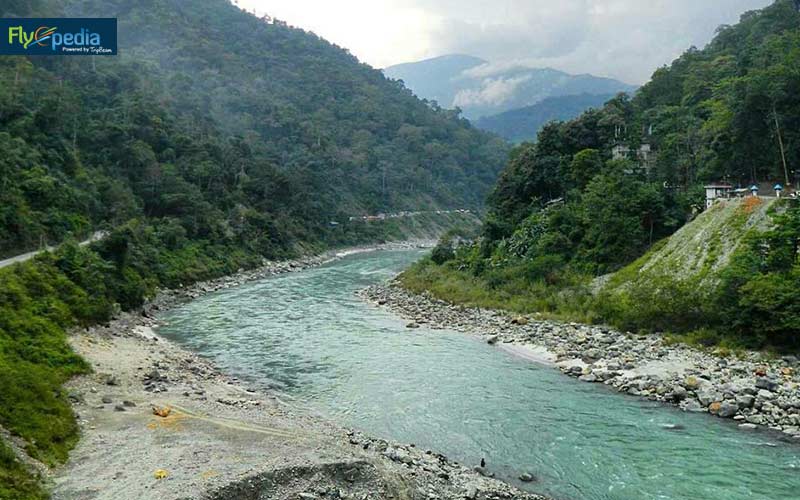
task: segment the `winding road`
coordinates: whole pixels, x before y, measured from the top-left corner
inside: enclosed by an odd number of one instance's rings
[[[51,251],[58,247],[56,246],[47,246],[46,248],[29,252],[5,259],[6,260],[0,260],[0,268],[3,268],[13,264],[27,261],[39,254],[46,251]],[[96,231],[88,238],[79,243],[80,246],[84,246],[104,238],[108,235],[108,231]]]

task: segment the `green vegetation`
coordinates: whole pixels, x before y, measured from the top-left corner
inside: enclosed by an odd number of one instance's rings
[[[428,289],[443,298],[485,307],[498,307],[586,321],[605,321],[623,329],[672,332],[704,344],[723,342],[735,346],[800,348],[800,312],[798,308],[798,210],[791,200],[770,212],[770,204],[755,199],[713,207],[670,239],[703,205],[703,184],[726,179],[741,186],[760,181],[787,183],[790,165],[800,165],[800,99],[794,89],[800,88],[800,16],[790,0],[779,0],[763,10],[746,13],[738,25],[721,27],[715,39],[703,50],[692,48],[670,66],[659,69],[632,99],[623,94],[573,120],[548,124],[540,131],[536,143],[517,146],[489,199],[489,210],[482,235],[471,246],[437,250],[436,258],[419,264],[403,275],[405,285],[416,290]],[[631,152],[615,159],[612,152],[615,145],[627,146]],[[647,155],[639,153],[642,144],[651,147]]]
[[[0,439],[0,498],[6,499],[25,500],[42,500],[47,498],[47,495],[38,482],[36,478],[32,477],[22,464],[18,462],[12,450],[4,443]]]
[[[2,2],[2,17],[119,17],[119,57],[3,57],[0,67],[0,258],[50,244],[78,240],[101,228],[111,234],[86,249],[70,242],[54,253],[0,271],[0,425],[27,441],[29,454],[51,466],[64,461],[77,438],[77,425],[61,385],[70,377],[89,369],[68,347],[66,329],[107,320],[114,310],[136,308],[159,287],[174,287],[256,266],[264,259],[285,258],[332,247],[435,234],[457,223],[476,223],[473,216],[424,214],[416,217],[375,222],[350,221],[350,217],[383,212],[480,207],[509,150],[503,140],[477,130],[455,113],[415,98],[409,90],[318,37],[275,20],[255,18],[225,0],[201,0],[188,4],[179,0],[42,0]],[[0,461],[0,497],[38,496],[35,484],[20,478],[21,466],[6,458]]]
[[[233,238],[262,252],[279,251],[295,242],[324,241],[330,236],[329,221],[345,221],[349,216],[414,209],[479,208],[509,151],[502,140],[473,128],[455,113],[415,98],[401,83],[385,79],[379,71],[359,63],[351,54],[308,33],[275,20],[259,19],[222,0],[194,1],[189,9],[181,0],[140,2],[128,0],[43,1],[3,3],[0,15],[59,15],[119,18],[120,56],[89,58],[4,58],[0,63],[0,220],[0,255],[10,255],[39,246],[42,241],[60,242],[69,234],[79,237],[104,223],[114,226],[136,217],[170,218],[183,227],[189,238]]]

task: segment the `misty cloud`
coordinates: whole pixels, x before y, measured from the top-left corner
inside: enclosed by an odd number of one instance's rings
[[[486,78],[481,83],[481,88],[476,90],[472,89],[466,89],[457,93],[453,102],[453,106],[463,107],[493,105],[499,105],[505,102],[508,98],[512,96],[519,85],[530,79],[529,75],[509,78]]]
[[[512,66],[551,67],[572,73],[588,73],[615,78],[636,84],[644,83],[657,67],[671,62],[690,46],[704,46],[711,39],[718,25],[736,23],[743,12],[769,5],[773,0],[336,0],[237,0],[242,7],[269,14],[314,32],[331,41],[347,48],[367,63],[380,67],[454,53],[474,55],[492,63],[479,70],[489,76]]]
[[[634,83],[644,83],[658,66],[669,63],[691,45],[702,46],[710,40],[719,25],[734,23],[744,11],[767,6],[772,0],[502,0],[491,2],[480,0],[414,0],[414,5],[438,20],[431,29],[429,39],[431,55],[463,53],[477,56],[504,67],[515,65],[538,67],[548,66],[575,73],[590,73],[618,78]],[[494,69],[490,66],[480,69],[490,75]]]

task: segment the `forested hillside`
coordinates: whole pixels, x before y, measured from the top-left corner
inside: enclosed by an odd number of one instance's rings
[[[501,141],[476,130],[455,115],[415,99],[410,92],[340,49],[310,34],[277,21],[254,18],[224,0],[183,1],[55,0],[3,4],[2,15],[119,17],[120,57],[38,58],[4,58],[0,70],[0,141],[8,152],[2,160],[3,198],[0,228],[0,255],[40,244],[42,238],[56,242],[68,233],[84,233],[104,220],[115,225],[137,216],[175,218],[192,237],[199,231],[237,234],[252,242],[268,227],[275,238],[306,240],[324,235],[326,223],[353,215],[415,208],[480,206],[504,159],[506,147]]]
[[[478,119],[474,124],[480,129],[495,133],[508,140],[517,143],[534,140],[542,127],[549,122],[556,120],[564,121],[574,119],[590,108],[598,108],[615,96],[611,94],[580,94],[547,98],[533,105]]]
[[[637,259],[656,243],[673,233],[704,205],[703,183],[725,180],[743,187],[755,182],[792,184],[800,161],[800,35],[800,14],[792,0],[778,0],[768,8],[744,14],[739,25],[721,27],[713,41],[703,50],[692,48],[668,67],[660,68],[632,99],[620,96],[572,121],[548,124],[539,134],[537,144],[518,147],[490,197],[490,210],[481,240],[454,253],[445,248],[435,254],[442,267],[429,262],[406,277],[409,284],[437,288],[446,295],[456,289],[451,279],[477,291],[474,295],[453,293],[456,299],[490,298],[493,305],[561,314],[586,320],[605,320],[639,328],[666,329],[663,317],[687,316],[687,301],[669,302],[682,294],[679,289],[667,294],[665,283],[649,282],[652,292],[614,307],[612,296],[599,303],[592,298],[589,285],[595,276],[613,272]],[[788,215],[774,217],[775,233],[748,236],[743,230],[736,237],[755,241],[742,245],[721,288],[690,295],[702,303],[704,313],[686,322],[669,322],[669,327],[679,331],[707,328],[750,345],[798,344],[798,317],[787,304],[798,299],[798,268],[796,228],[797,211],[787,199]],[[781,318],[766,335],[754,323],[769,317]],[[612,159],[612,148],[619,144],[631,150],[627,158]],[[650,146],[650,155],[636,154],[645,143]],[[650,308],[647,318],[636,311],[641,306]],[[774,241],[769,252],[763,250],[764,241]],[[727,314],[709,314],[716,309]]]
[[[259,265],[264,258],[280,258],[333,246],[404,237],[403,222],[367,223],[349,217],[402,210],[480,207],[508,151],[503,140],[477,130],[453,113],[416,99],[410,91],[315,35],[245,13],[226,0],[36,0],[1,2],[0,16],[106,16],[119,18],[119,57],[0,57],[0,257],[78,238],[104,227],[109,236],[85,248],[70,243],[53,253],[0,271],[0,427],[24,439],[29,455],[51,466],[64,460],[77,437],[77,427],[62,383],[88,367],[67,345],[66,328],[107,321],[117,310],[135,308],[163,286],[174,287]],[[39,498],[45,495],[5,445],[0,442],[0,498]]]

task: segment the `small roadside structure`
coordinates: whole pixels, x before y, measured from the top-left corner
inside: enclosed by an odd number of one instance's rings
[[[730,198],[733,188],[732,184],[726,183],[715,183],[704,186],[706,193],[706,209],[711,208],[716,201],[722,199]]]
[[[757,197],[758,195],[759,190],[759,186],[755,184],[754,184],[750,186],[750,191],[753,197]]]
[[[780,198],[784,188],[783,187],[782,185],[778,183],[773,188],[776,194],[776,198]]]

